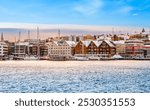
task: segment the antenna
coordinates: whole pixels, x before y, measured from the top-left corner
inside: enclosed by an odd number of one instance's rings
[[[40,37],[39,32],[39,27],[37,27],[37,38],[39,41],[39,35]]]
[[[114,26],[112,29],[112,34],[114,37]]]
[[[21,32],[19,32],[19,35],[18,42],[20,42]]]
[[[60,29],[58,29],[58,36],[60,39]]]
[[[37,55],[39,60],[40,54],[40,43],[39,45],[40,41],[40,38],[39,40],[40,35],[39,34],[39,27],[37,27],[37,38],[38,42],[37,47]]]
[[[28,55],[30,55],[30,30],[28,30],[28,44],[29,42],[28,47]]]
[[[2,32],[1,35],[1,41],[4,41],[3,34]]]
[[[28,38],[30,41],[30,30],[28,30]]]
[[[19,52],[18,56],[20,56],[20,42],[21,32],[19,32],[18,44],[19,46],[19,51],[18,54]]]

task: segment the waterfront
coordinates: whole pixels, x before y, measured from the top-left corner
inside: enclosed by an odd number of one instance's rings
[[[150,61],[127,61],[123,60],[125,61],[1,61],[0,64],[0,92],[9,93],[45,93],[86,93],[107,93],[105,92],[111,93],[116,92],[120,93],[150,92]]]

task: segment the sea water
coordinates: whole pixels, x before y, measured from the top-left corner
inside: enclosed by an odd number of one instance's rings
[[[115,93],[142,93],[150,93],[150,61],[127,61],[122,61],[0,61],[0,92],[7,93]]]

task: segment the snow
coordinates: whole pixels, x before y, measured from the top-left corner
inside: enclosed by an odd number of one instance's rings
[[[71,47],[75,47],[76,43],[73,41],[66,41],[67,44]]]
[[[91,42],[92,41],[82,41],[83,45],[84,44],[87,48]]]
[[[65,93],[102,93],[107,92],[111,93],[116,92],[123,93],[146,92],[150,92],[150,62],[148,61],[63,61],[65,62],[59,61],[5,61],[1,61],[0,64],[0,92],[9,93]]]
[[[119,40],[121,41],[113,41],[114,44],[119,44],[117,45],[121,44],[119,45],[125,45],[125,41],[123,40]]]
[[[106,40],[104,41],[111,47],[115,47],[110,41]]]
[[[123,57],[118,54],[115,55],[111,58],[118,59],[122,59]]]

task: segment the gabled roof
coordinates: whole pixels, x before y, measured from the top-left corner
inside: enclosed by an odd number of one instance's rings
[[[103,41],[91,41],[94,42],[94,43],[98,48],[102,42]]]
[[[66,42],[69,46],[73,47],[77,44],[73,41],[66,41]]]
[[[115,47],[115,45],[111,42],[107,40],[103,40],[111,47]]]
[[[105,42],[111,47],[115,47],[115,45],[111,42],[108,40],[101,40],[99,41],[81,41],[87,48],[91,42],[92,42],[98,47],[103,43],[101,42]]]
[[[92,41],[81,41],[87,48],[91,42]]]

